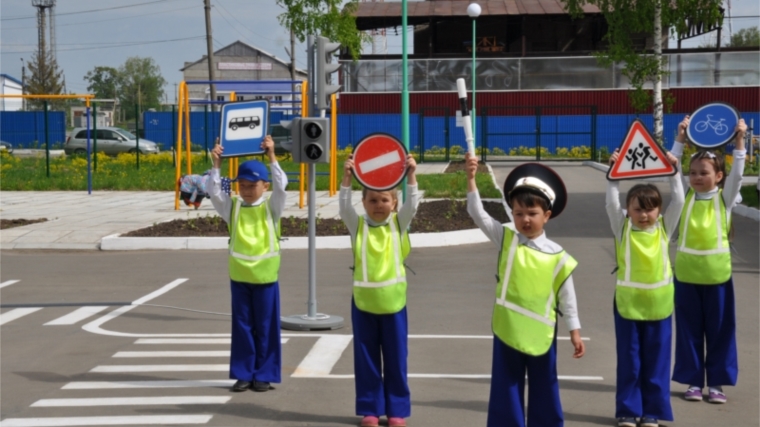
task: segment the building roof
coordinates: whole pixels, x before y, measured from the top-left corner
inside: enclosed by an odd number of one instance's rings
[[[3,73],[1,73],[0,76],[1,77],[8,80],[12,81],[20,85],[23,85],[23,82],[7,74]]]
[[[214,52],[214,55],[220,54],[222,52],[238,44],[255,51],[257,51],[262,54],[285,66],[289,67],[290,64],[278,58],[274,55],[257,47],[248,44],[239,40],[221,48]],[[200,59],[191,63],[186,63],[179,71],[184,71],[188,68],[198,64],[206,61],[206,55],[202,55],[204,56]],[[295,72],[299,73],[306,74],[306,71],[298,68],[296,68]]]

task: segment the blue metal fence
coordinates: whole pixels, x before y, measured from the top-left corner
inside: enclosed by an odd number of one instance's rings
[[[0,111],[0,140],[11,143],[14,148],[45,148],[45,111]],[[65,113],[57,111],[48,111],[48,140],[51,148],[61,147],[66,138],[66,126]]]

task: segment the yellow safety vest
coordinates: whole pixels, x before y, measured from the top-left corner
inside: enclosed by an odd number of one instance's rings
[[[667,234],[664,227],[662,215],[657,221],[654,232],[632,230],[632,222],[630,218],[625,221],[622,232],[621,240],[616,242],[617,274],[617,283],[615,295],[617,310],[623,318],[631,320],[645,320],[649,321],[665,319],[672,314],[674,306],[674,287],[669,258]]]
[[[229,254],[229,270],[231,279],[235,281],[253,284],[269,284],[278,280],[278,273],[280,265],[279,222],[275,223],[270,210],[268,200],[256,206],[242,206],[242,198],[233,196],[233,202],[228,229],[230,233]]]
[[[728,232],[730,225],[722,195],[722,189],[715,193],[711,199],[697,200],[695,192],[691,188],[686,195],[685,206],[680,219],[678,244],[675,265],[676,277],[679,281],[692,284],[712,285],[725,283],[731,276],[731,257],[728,239]]]
[[[363,216],[359,218],[359,222],[353,245],[354,258],[353,295],[355,304],[360,310],[375,314],[390,314],[399,312],[405,307],[407,286],[405,270],[403,263],[411,249],[408,233],[400,230],[396,214],[392,213],[386,225],[378,226],[370,226]]]
[[[523,353],[534,356],[545,354],[553,343],[555,334],[557,298],[561,287],[577,265],[577,261],[564,251],[554,254],[545,253],[518,243],[518,234],[504,226],[504,236],[499,258],[499,280],[496,290],[496,299],[492,319],[492,328],[495,335],[507,345]]]

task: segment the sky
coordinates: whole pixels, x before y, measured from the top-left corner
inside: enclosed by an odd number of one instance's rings
[[[87,93],[87,83],[84,79],[85,74],[97,66],[120,67],[128,57],[153,57],[167,83],[165,89],[167,102],[174,102],[175,86],[183,79],[180,70],[185,63],[198,60],[206,53],[205,22],[203,0],[57,0],[56,12],[57,60],[64,73],[67,90],[76,93]],[[212,0],[212,27],[214,51],[240,40],[288,62],[289,34],[278,22],[277,16],[284,11],[273,0]],[[30,0],[0,0],[0,72],[10,75],[20,80],[22,63],[30,60],[37,48],[36,10]],[[730,0],[733,31],[760,24],[760,2],[756,0]],[[387,42],[389,53],[401,53],[401,32],[397,37],[391,29]],[[306,69],[305,43],[296,43],[296,63],[299,68]],[[714,34],[684,41],[682,47],[693,47],[715,40]]]

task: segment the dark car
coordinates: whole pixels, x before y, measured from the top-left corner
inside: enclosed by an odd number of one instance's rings
[[[242,117],[232,118],[227,126],[234,131],[241,127],[250,127],[248,128],[253,129],[261,124],[259,116],[248,116],[246,117]]]

